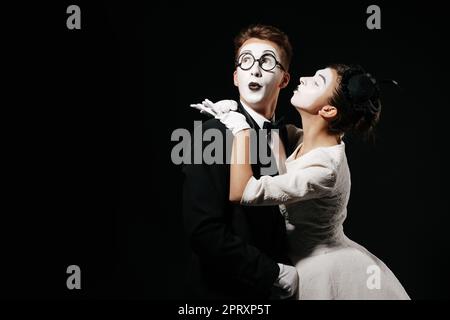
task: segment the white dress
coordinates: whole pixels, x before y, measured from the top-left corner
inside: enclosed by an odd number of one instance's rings
[[[287,209],[287,220],[289,255],[299,274],[299,287],[297,299],[409,299],[408,295],[399,281],[386,265],[362,246],[349,239],[343,232],[343,223],[347,214],[346,209],[350,194],[350,173],[345,153],[345,146],[343,142],[336,146],[316,148],[296,159],[295,156],[302,143],[302,130],[289,125],[288,131],[298,137],[299,141],[296,149],[286,161],[287,173],[275,177],[263,176],[259,179],[251,178],[245,189],[241,203],[245,205],[279,205],[283,209]]]

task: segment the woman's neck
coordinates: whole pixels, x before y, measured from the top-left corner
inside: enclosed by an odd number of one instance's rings
[[[303,134],[303,144],[301,150],[297,156],[300,156],[316,148],[321,147],[333,146],[339,143],[339,137],[335,134],[331,134],[328,130],[328,124],[323,118],[318,115],[313,115],[306,113],[300,112],[302,120]]]

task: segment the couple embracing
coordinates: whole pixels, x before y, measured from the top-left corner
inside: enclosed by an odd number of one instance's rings
[[[362,135],[370,134],[379,119],[381,105],[377,81],[359,66],[336,64],[319,70],[312,76],[300,78],[299,84],[291,99],[291,103],[300,114],[303,129],[283,124],[274,117],[279,93],[290,81],[289,67],[292,55],[292,48],[287,36],[275,26],[253,25],[241,31],[235,39],[235,59],[234,84],[239,90],[239,101],[226,100],[215,103],[208,100],[191,106],[214,117],[202,124],[203,130],[218,129],[225,137],[227,130],[233,133],[231,155],[223,151],[224,162],[211,164],[184,164],[183,213],[185,227],[192,253],[186,278],[186,298],[198,299],[410,299],[399,281],[386,265],[362,246],[349,239],[344,233],[343,224],[346,217],[351,183],[343,138],[349,132]],[[276,164],[275,172],[268,174],[264,171],[265,164],[251,154],[260,143],[267,144],[269,155]],[[377,283],[369,283],[370,269],[378,274]],[[251,135],[251,131],[264,130],[264,135]]]

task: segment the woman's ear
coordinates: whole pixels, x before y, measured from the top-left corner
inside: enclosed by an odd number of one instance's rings
[[[233,78],[234,84],[237,88],[238,86],[237,71],[238,70],[235,70],[233,74]]]
[[[288,72],[284,72],[284,73],[281,83],[279,84],[279,88],[285,88],[288,84],[290,80],[290,74]]]
[[[319,111],[319,115],[323,117],[326,120],[330,120],[334,119],[337,115],[338,111],[334,106],[328,105],[324,105]]]

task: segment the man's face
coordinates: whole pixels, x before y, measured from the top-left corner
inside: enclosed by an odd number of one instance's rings
[[[280,88],[285,87],[287,83],[283,77],[285,73],[278,65],[271,70],[267,71],[262,68],[256,60],[249,70],[243,70],[238,66],[234,73],[234,84],[239,88],[240,98],[246,103],[251,106],[264,105],[276,100],[278,96]],[[278,62],[282,63],[280,49],[272,42],[255,38],[251,38],[243,44],[239,51],[238,57],[241,57],[238,63],[245,59],[245,53],[250,53],[256,59],[260,59],[264,54],[273,55]]]

